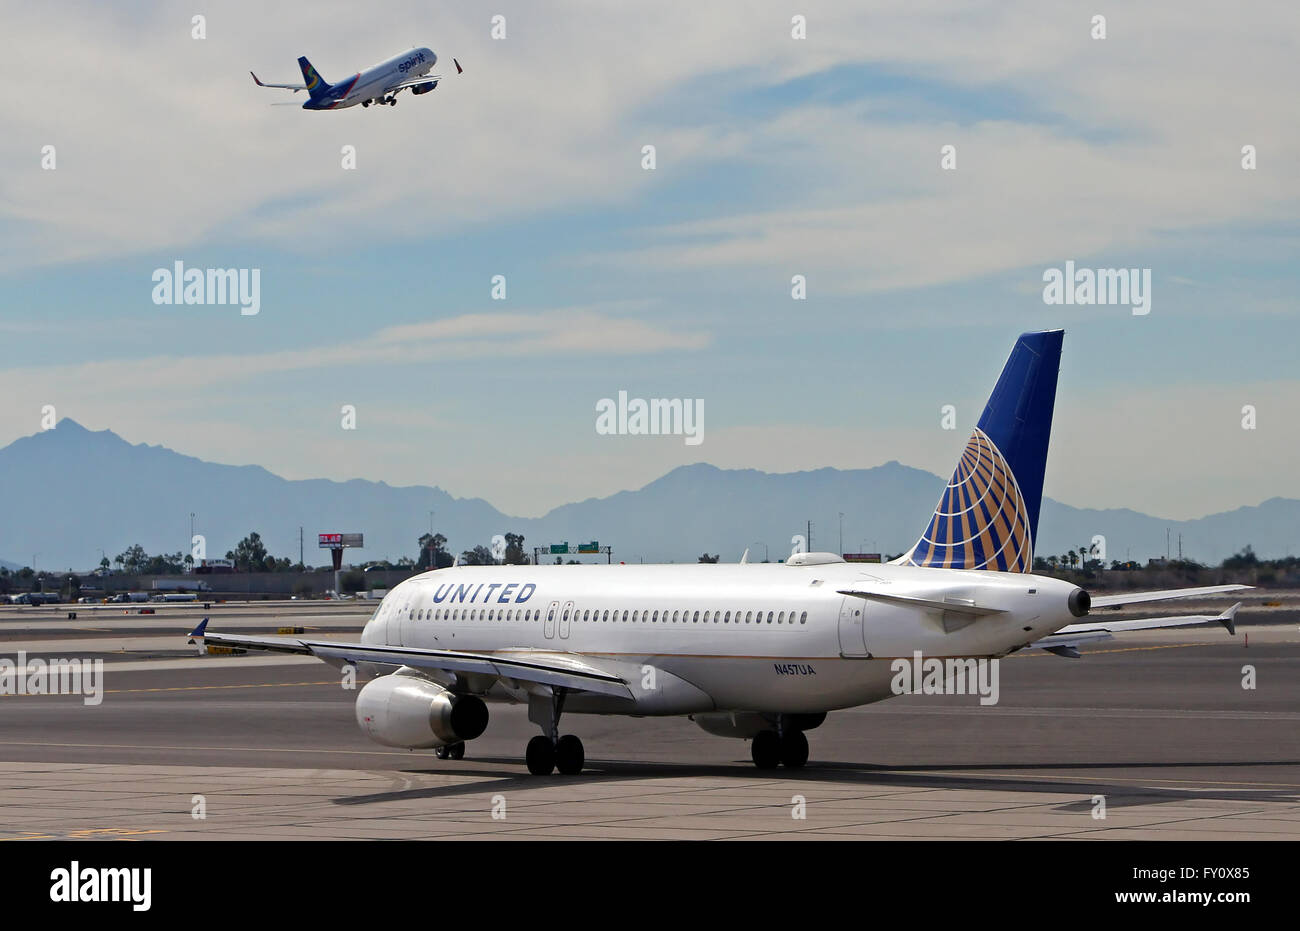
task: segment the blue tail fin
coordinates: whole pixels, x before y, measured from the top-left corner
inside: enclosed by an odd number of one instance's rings
[[[1031,572],[1059,367],[1063,330],[1024,333],[1018,339],[967,446],[924,534],[900,563],[918,566]]]
[[[306,57],[299,57],[298,62],[300,66],[309,96],[313,101],[321,98],[331,89],[331,85],[323,79],[310,63]]]

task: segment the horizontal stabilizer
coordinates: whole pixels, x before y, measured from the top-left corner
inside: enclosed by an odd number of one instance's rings
[[[1030,647],[1042,649],[1061,655],[1070,656],[1069,649],[1085,643],[1111,639],[1114,634],[1134,631],[1199,626],[1215,623],[1219,623],[1235,636],[1235,617],[1242,605],[1239,601],[1218,616],[1200,615],[1134,619],[1109,622],[1080,623],[1066,626],[1055,633],[1032,643]]]
[[[1156,591],[1124,593],[1112,595],[1092,595],[1091,600],[1092,609],[1166,600],[1223,593],[1250,589],[1252,586],[1241,584],[1227,584],[1221,585]]]

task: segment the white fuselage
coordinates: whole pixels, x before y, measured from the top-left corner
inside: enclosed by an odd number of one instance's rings
[[[626,678],[636,695],[635,714],[685,714],[712,711],[821,712],[890,698],[895,658],[999,657],[1074,621],[1066,601],[1075,586],[1060,580],[1024,574],[836,562],[816,565],[750,564],[458,567],[423,573],[398,585],[385,598],[363,632],[362,643],[484,653],[524,651],[571,657]],[[977,617],[841,594],[841,590],[866,590],[933,600],[958,599],[1005,612]],[[628,713],[627,703],[577,694],[566,707],[573,711]],[[527,700],[523,690],[498,683],[484,697],[499,700]],[[653,688],[641,687],[649,671]]]
[[[366,101],[382,97],[389,88],[400,82],[425,75],[433,68],[437,60],[436,54],[430,48],[414,48],[365,69],[346,81],[335,83],[335,87],[344,87],[345,92],[340,99],[331,109],[339,109],[354,106]],[[349,80],[352,87],[346,87]]]

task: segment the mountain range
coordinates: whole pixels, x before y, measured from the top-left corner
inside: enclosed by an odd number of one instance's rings
[[[639,489],[560,506],[539,518],[511,517],[479,498],[457,498],[434,486],[397,487],[374,481],[286,480],[260,467],[211,463],[155,445],[129,443],[109,430],[91,431],[66,418],[53,429],[19,439],[0,450],[0,484],[4,501],[0,524],[0,562],[44,568],[87,569],[137,543],[150,553],[187,551],[190,512],[198,513],[197,531],[205,535],[209,557],[221,557],[251,530],[258,530],[272,555],[297,558],[301,526],[308,565],[329,562],[314,538],[318,532],[364,532],[365,548],[348,552],[348,562],[414,556],[432,510],[452,552],[488,543],[494,534],[523,533],[526,549],[560,541],[611,544],[615,561],[693,561],[705,551],[735,561],[748,546],[753,560],[784,558],[793,538],[813,521],[813,549],[835,550],[839,511],[869,516],[870,532],[844,544],[851,551],[866,547],[890,554],[908,549],[924,526],[947,480],[895,462],[860,470],[823,469],[791,473],[722,469],[702,463],[679,467]],[[1145,559],[1166,553],[1166,531],[1187,557],[1214,564],[1250,543],[1262,558],[1290,552],[1300,520],[1300,499],[1272,498],[1260,504],[1186,521],[1170,521],[1128,509],[1084,510],[1044,498],[1036,554],[1062,554],[1104,534],[1108,559]]]

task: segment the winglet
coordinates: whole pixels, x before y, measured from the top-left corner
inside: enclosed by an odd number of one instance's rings
[[[256,85],[262,87],[267,86],[260,81],[255,74],[250,69],[250,73]]]
[[[1235,635],[1235,617],[1238,610],[1242,605],[1242,602],[1237,602],[1216,618],[1228,631],[1231,635]]]
[[[740,564],[747,564],[748,562],[749,550],[750,549],[746,548],[740,560]]]
[[[189,635],[191,639],[187,643],[194,644],[196,640],[201,640],[204,638],[206,627],[209,621],[209,617],[204,617],[202,620]]]
[[[455,58],[453,58],[453,62],[456,68],[458,74],[463,73],[463,69],[459,64],[458,60]]]

